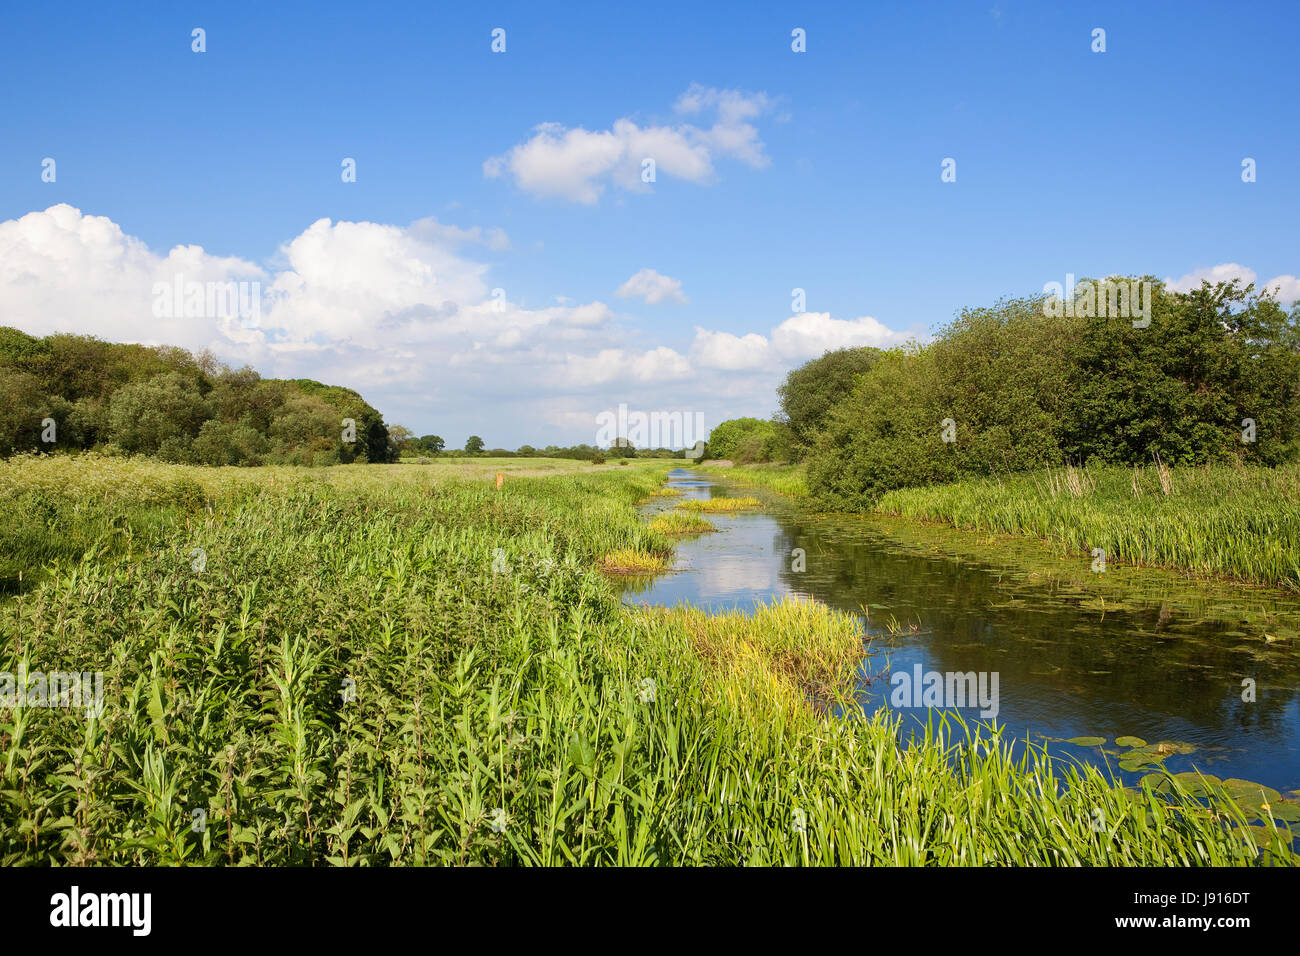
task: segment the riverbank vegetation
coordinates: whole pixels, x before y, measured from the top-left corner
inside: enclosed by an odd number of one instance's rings
[[[1141,319],[1113,307],[1105,286],[1081,282],[1068,303],[1040,296],[1000,301],[990,307],[965,310],[931,342],[884,350],[866,348],[834,351],[791,372],[779,392],[781,411],[772,423],[740,418],[720,425],[730,457],[742,463],[785,460],[806,462],[808,489],[823,507],[866,512],[886,493],[900,489],[1076,465],[1179,466],[1234,463],[1272,467],[1300,459],[1300,305],[1287,314],[1273,299],[1233,282],[1177,293],[1148,276],[1149,290]]]
[[[1275,468],[1208,466],[1177,469],[1101,467],[1052,470],[1000,479],[976,479],[950,484],[893,491],[883,496],[875,507],[878,512],[950,523],[959,528],[1038,536],[1071,551],[1103,550],[1107,559],[1133,564],[1170,567],[1300,590],[1300,464]]]
[[[730,463],[723,465],[712,461],[696,467],[705,473],[725,479],[728,483],[768,489],[795,498],[807,498],[806,467],[801,464],[741,464]]]
[[[230,470],[119,461],[111,481],[69,458],[0,463],[0,497],[7,512],[18,501],[54,529],[89,508],[84,538],[40,567],[38,552],[19,556],[29,587],[0,601],[0,671],[102,671],[105,707],[98,719],[57,706],[0,707],[0,862],[7,864],[812,864],[816,863],[1197,865],[1296,862],[1266,808],[1237,805],[1228,792],[1198,799],[1172,782],[1124,790],[1098,774],[1031,753],[1013,758],[1007,743],[941,728],[901,746],[889,718],[859,719],[844,694],[863,651],[859,621],[815,603],[778,603],[748,615],[625,608],[599,565],[618,552],[667,555],[672,542],[650,529],[637,507],[662,480],[662,468],[634,467],[510,477],[498,491],[489,475],[437,475],[438,467]]]
[[[864,348],[831,351],[791,372],[779,390],[781,412],[770,422],[739,418],[718,426],[738,467],[720,469],[729,481],[772,488],[826,510],[885,513],[948,522],[961,528],[1038,536],[1075,551],[1102,550],[1109,560],[1165,566],[1264,584],[1300,588],[1300,502],[1295,474],[1300,455],[1300,304],[1286,314],[1273,299],[1233,281],[1177,293],[1149,277],[1122,285],[1150,284],[1142,316],[1117,313],[1104,284],[1081,282],[1067,302],[1038,295],[964,311],[931,342],[884,350]]]

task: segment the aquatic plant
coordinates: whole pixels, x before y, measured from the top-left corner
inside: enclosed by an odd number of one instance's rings
[[[718,530],[711,522],[695,514],[673,511],[656,514],[649,522],[649,529],[657,533],[668,536],[672,536],[705,533]]]
[[[646,526],[638,507],[663,475],[643,467],[511,477],[502,485],[437,464],[363,469],[204,469],[115,462],[111,481],[71,459],[0,464],[0,506],[59,534],[90,507],[93,517],[50,558],[30,549],[13,558],[30,587],[0,600],[0,672],[101,671],[105,709],[96,717],[58,707],[0,706],[0,865],[680,865],[689,864],[1106,865],[1123,866],[1291,863],[1286,802],[1261,791],[1257,827],[1229,802],[1150,785],[1126,790],[1093,768],[1079,768],[942,719],[908,742],[887,713],[865,720],[850,695],[862,640],[860,618],[811,602],[779,602],[748,615],[625,608],[599,564],[616,553],[668,555],[669,541]]]
[[[678,503],[677,508],[689,511],[710,512],[722,513],[756,509],[762,505],[758,499],[751,497],[718,497],[706,499],[688,499]]]

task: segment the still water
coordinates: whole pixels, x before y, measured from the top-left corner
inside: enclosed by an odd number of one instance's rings
[[[680,541],[672,573],[626,585],[627,602],[741,610],[790,594],[861,615],[865,639],[857,691],[866,712],[891,706],[892,676],[904,671],[998,674],[997,721],[1007,738],[1103,766],[1130,784],[1156,766],[1120,771],[1115,738],[1129,736],[1174,745],[1163,766],[1172,772],[1191,770],[1263,783],[1286,793],[1300,786],[1300,601],[1276,592],[1244,588],[1206,590],[1169,573],[1116,568],[1092,575],[1089,558],[1054,556],[1038,543],[1018,544],[1002,539],[971,552],[972,535],[865,516],[805,515],[777,496],[727,487],[699,473],[678,469],[668,479],[686,497],[759,496],[765,503],[763,511],[706,515],[719,531]],[[935,715],[919,705],[900,709],[905,730]],[[1106,737],[1106,748],[1068,743],[1078,737]],[[649,510],[674,507],[680,498],[655,499]],[[959,709],[967,721],[981,722],[978,706]],[[1243,700],[1243,680],[1254,681],[1254,701]]]

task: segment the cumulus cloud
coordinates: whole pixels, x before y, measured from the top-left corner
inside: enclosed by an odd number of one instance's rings
[[[647,304],[652,305],[667,301],[683,303],[688,301],[681,289],[682,284],[680,280],[660,274],[654,269],[644,268],[631,277],[616,290],[615,295],[624,298],[643,298]]]
[[[212,343],[222,316],[205,325],[179,315],[163,319],[154,315],[155,285],[171,285],[179,274],[187,282],[261,281],[266,275],[258,266],[239,258],[214,256],[195,245],[177,246],[164,255],[157,254],[106,217],[85,215],[71,205],[61,204],[0,223],[0,315],[4,323],[37,333],[74,332],[121,340],[124,332],[148,336],[150,341],[201,349]]]
[[[1178,278],[1165,277],[1164,283],[1166,287],[1178,292],[1188,292],[1200,287],[1204,280],[1212,284],[1222,281],[1229,281],[1238,277],[1245,283],[1255,282],[1257,275],[1254,270],[1236,263],[1224,263],[1218,265],[1197,269]]]
[[[496,444],[594,441],[599,413],[625,402],[633,408],[704,414],[710,425],[739,414],[770,414],[775,388],[789,366],[835,346],[894,343],[902,338],[872,318],[841,320],[819,312],[794,315],[763,334],[697,330],[687,349],[668,341],[649,341],[603,301],[576,302],[559,295],[543,308],[528,308],[498,292],[510,282],[491,277],[491,267],[470,254],[503,243],[495,231],[446,225],[431,219],[400,225],[320,219],[283,243],[268,264],[212,255],[196,244],[157,253],[110,220],[61,205],[0,224],[0,321],[36,335],[66,330],[121,341],[208,348],[231,365],[251,364],[267,376],[312,378],[357,389],[392,421],[440,434],[454,444],[473,432]],[[227,315],[156,318],[153,289],[178,275],[199,282],[250,281],[260,283],[261,320],[250,327]],[[679,281],[646,269],[623,285],[626,291],[650,303],[681,299]]]
[[[1257,291],[1275,294],[1278,302],[1285,306],[1300,300],[1300,280],[1295,275],[1284,274],[1262,282],[1258,281],[1258,272],[1248,267],[1235,262],[1220,264],[1195,270],[1177,278],[1167,277],[1164,281],[1165,286],[1179,292],[1188,292],[1199,288],[1204,280],[1212,284],[1239,278],[1243,285],[1254,283]]]
[[[63,204],[0,224],[0,321],[38,335],[64,331],[97,335],[109,340],[208,348],[231,364],[250,363],[268,376],[313,378],[358,389],[392,421],[435,430],[454,441],[457,427],[483,434],[495,430],[538,442],[537,423],[561,414],[591,422],[591,433],[550,434],[557,443],[593,440],[597,412],[620,401],[662,402],[662,383],[686,383],[696,372],[687,357],[661,343],[628,344],[629,333],[606,303],[563,301],[540,309],[525,308],[494,289],[487,265],[464,254],[467,247],[501,248],[507,240],[496,230],[455,227],[426,218],[406,226],[320,219],[281,245],[268,268],[238,258],[213,256],[197,245],[183,245],[159,254],[109,220]],[[156,317],[154,287],[169,287],[178,274],[187,282],[251,281],[260,285],[260,321],[250,327],[226,314]]]
[[[768,339],[753,332],[740,337],[728,332],[710,331],[696,326],[696,337],[690,352],[692,360],[702,367],[716,370],[731,371],[759,368],[770,361],[770,345]]]
[[[707,183],[715,177],[715,158],[731,157],[757,169],[770,163],[753,120],[768,110],[771,104],[766,94],[708,88],[695,84],[681,96],[674,107],[680,115],[713,114],[712,126],[699,126],[684,122],[676,125],[641,125],[629,118],[618,118],[609,130],[590,131],[553,122],[538,124],[532,137],[483,163],[484,173],[489,179],[509,175],[519,188],[538,196],[553,196],[587,204],[596,204],[609,182],[626,191],[647,192],[652,188],[643,179],[644,160],[653,159],[656,179],[660,173],[695,183]]]
[[[873,317],[845,320],[832,318],[828,313],[799,313],[787,319],[771,330],[770,337],[752,333],[739,337],[730,333],[697,328],[690,355],[701,367],[729,371],[761,368],[775,363],[783,366],[798,363],[835,349],[866,346],[885,348],[902,344],[908,337],[905,333],[891,330]]]
[[[1260,288],[1276,295],[1277,301],[1285,306],[1300,301],[1300,277],[1288,274],[1275,277],[1261,284]]]

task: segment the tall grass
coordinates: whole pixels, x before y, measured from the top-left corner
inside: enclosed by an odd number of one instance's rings
[[[724,478],[730,483],[766,488],[794,498],[807,498],[808,492],[805,475],[807,470],[803,464],[777,464],[721,465],[707,462],[697,467],[707,474]]]
[[[761,503],[758,499],[751,497],[721,497],[706,499],[687,499],[678,503],[676,507],[684,511],[691,512],[724,513],[751,510],[760,507]]]
[[[881,497],[876,510],[907,517],[948,522],[960,528],[1036,536],[1056,542],[1062,549],[1087,553],[1101,547],[1108,558],[1138,565],[1164,566],[1293,589],[1300,588],[1300,464],[1273,469],[1223,466],[1171,469],[1157,462],[1146,468],[1100,467],[1074,468],[891,492]]]
[[[677,511],[668,511],[656,515],[650,519],[648,525],[651,530],[667,536],[672,536],[696,534],[712,532],[717,530],[713,524],[699,515]]]
[[[1035,754],[1013,759],[1008,745],[983,735],[975,743],[943,726],[903,747],[889,718],[855,719],[840,692],[862,649],[858,622],[818,604],[777,604],[748,616],[626,609],[597,565],[617,550],[667,554],[669,541],[646,527],[637,508],[661,476],[642,468],[509,480],[499,492],[481,478],[439,478],[428,468],[222,471],[121,464],[116,485],[68,460],[0,465],[0,504],[41,490],[54,529],[92,500],[131,500],[152,516],[112,549],[95,540],[77,556],[56,555],[35,587],[0,602],[0,671],[102,670],[107,708],[99,719],[56,708],[0,708],[0,864],[416,865],[433,864],[1038,864],[1187,865],[1293,861],[1277,833],[1246,830],[1228,801],[1213,820],[1175,786],[1132,791]],[[170,502],[156,490],[179,478],[195,482],[205,492],[200,502]],[[201,572],[191,562],[195,547],[207,553]]]

